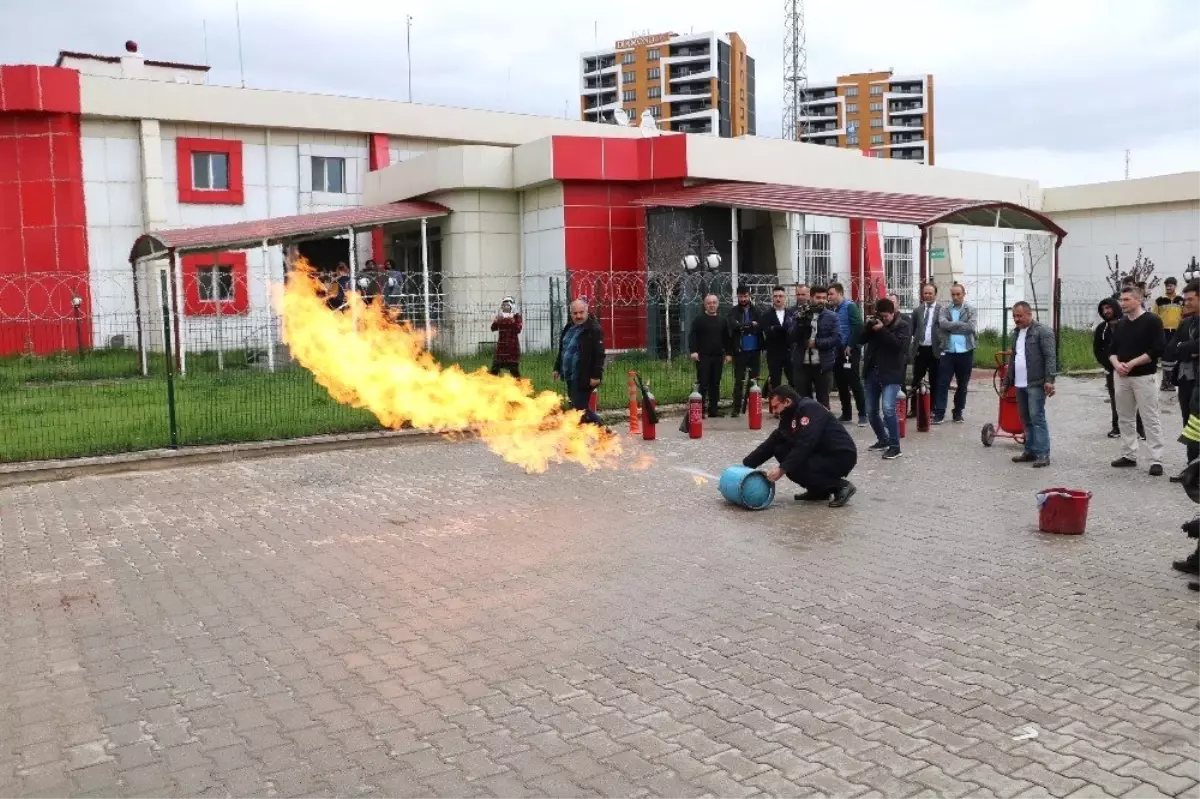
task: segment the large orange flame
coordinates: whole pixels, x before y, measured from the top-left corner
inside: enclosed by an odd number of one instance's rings
[[[319,281],[306,262],[297,263],[276,301],[283,320],[283,339],[293,355],[338,402],[371,411],[386,427],[399,428],[407,421],[416,429],[447,433],[474,431],[494,453],[532,473],[545,472],[550,463],[575,462],[589,469],[615,465],[621,450],[618,438],[596,426],[582,423],[580,412],[563,411],[559,394],[547,391],[535,394],[529,380],[490,375],[484,368],[467,374],[458,365],[441,366],[423,346],[424,332],[388,320],[378,302],[368,306],[355,294],[349,295],[350,309],[340,312],[327,309]]]

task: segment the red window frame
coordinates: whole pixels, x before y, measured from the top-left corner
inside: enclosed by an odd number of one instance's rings
[[[181,137],[176,140],[178,197],[180,203],[205,204],[244,205],[243,157],[243,143],[239,140]],[[192,156],[196,153],[221,153],[227,155],[228,169],[228,188],[224,190],[193,189],[193,177]]]
[[[246,252],[223,252],[217,253],[185,254],[180,259],[184,292],[184,315],[191,316],[235,315],[247,314],[249,310],[249,290]],[[199,275],[202,270],[210,268],[214,265],[230,267],[232,272],[233,296],[232,301],[219,303],[214,300],[201,300],[199,288]]]

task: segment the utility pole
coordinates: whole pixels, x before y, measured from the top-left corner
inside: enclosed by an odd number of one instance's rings
[[[784,70],[783,139],[801,141],[808,126],[803,117],[807,112],[803,105],[807,98],[807,53],[804,11],[804,0],[784,0],[785,20],[784,29],[785,33],[783,59]]]
[[[411,41],[411,28],[413,19],[411,15],[406,15],[406,41],[407,73],[408,99],[409,104],[413,101],[412,84],[412,64]]]

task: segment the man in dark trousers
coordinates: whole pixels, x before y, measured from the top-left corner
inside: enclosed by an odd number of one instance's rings
[[[570,304],[571,321],[563,328],[560,337],[560,346],[553,372],[553,379],[563,381],[566,385],[571,408],[582,412],[584,421],[603,427],[602,419],[588,407],[591,394],[601,384],[606,353],[602,330],[598,322],[590,313],[588,303],[580,298]]]
[[[759,379],[761,366],[762,324],[760,312],[751,301],[748,287],[740,285],[737,289],[737,304],[729,311],[729,322],[732,346],[729,351],[732,356],[734,371],[733,404],[731,416],[736,417],[743,411],[743,398],[748,399],[748,379]]]
[[[696,366],[696,380],[708,418],[722,416],[719,410],[720,386],[724,363],[730,360],[727,350],[729,343],[727,320],[717,314],[719,301],[716,295],[707,295],[703,302],[703,311],[693,320],[688,335],[689,356]]]
[[[815,399],[829,409],[834,370],[840,361],[840,332],[835,314],[826,307],[826,290],[824,286],[813,286],[811,290],[811,303],[796,312],[791,336],[793,369],[796,379],[795,386],[801,396]]]
[[[794,323],[794,315],[792,310],[786,307],[786,290],[781,286],[775,286],[772,291],[772,308],[763,314],[763,336],[768,368],[768,382],[766,391],[781,386],[785,377],[789,385],[796,385],[791,359],[791,343],[789,339],[789,332]]]
[[[1164,360],[1174,362],[1174,383],[1178,389],[1178,400],[1184,426],[1188,423],[1190,409],[1195,403],[1194,395],[1197,390],[1197,379],[1200,368],[1200,287],[1200,281],[1192,280],[1185,287],[1183,292],[1184,306],[1184,315],[1173,337],[1167,347]],[[1200,451],[1195,444],[1188,444],[1187,458],[1189,462],[1200,456]],[[1181,474],[1170,478],[1176,483],[1181,481]]]
[[[941,311],[941,305],[937,300],[937,287],[932,283],[926,283],[921,290],[921,303],[912,313],[912,379],[909,406],[909,417],[915,417],[917,412],[917,399],[922,380],[928,376],[928,388],[931,393],[937,390],[939,359],[944,343],[944,338],[938,323],[938,317]]]
[[[858,410],[858,420],[860,427],[867,424],[866,404],[860,370],[861,364],[861,348],[859,344],[863,327],[862,312],[858,305],[845,297],[844,286],[840,283],[833,283],[827,288],[828,307],[835,315],[839,325],[841,351],[838,364],[835,368],[834,375],[841,406],[841,421],[848,422],[853,419],[854,405]]]
[[[1094,358],[1106,372],[1106,385],[1111,411],[1111,426],[1107,438],[1114,439],[1120,437],[1117,409],[1114,392],[1114,369],[1109,357],[1113,332],[1117,323],[1121,317],[1120,305],[1114,297],[1106,297],[1099,302],[1097,309],[1102,320],[1093,331],[1093,350]],[[1136,431],[1139,438],[1145,440],[1145,432],[1140,412],[1136,418]]]
[[[833,414],[814,400],[800,397],[790,386],[772,390],[769,400],[769,411],[780,419],[777,429],[742,462],[744,466],[757,469],[773,457],[780,465],[765,472],[766,477],[773,483],[785,476],[806,489],[805,493],[795,496],[798,501],[829,501],[829,507],[843,507],[857,490],[846,478],[857,463],[857,448],[849,433]]]

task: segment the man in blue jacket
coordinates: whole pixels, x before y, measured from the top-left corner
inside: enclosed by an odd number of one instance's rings
[[[763,327],[760,313],[751,300],[749,289],[745,286],[738,286],[737,291],[737,304],[729,311],[729,326],[732,333],[732,346],[729,354],[733,357],[734,375],[732,418],[745,411],[744,400],[748,400],[749,395],[748,390],[749,380],[758,380],[760,376]]]
[[[824,286],[813,286],[811,290],[811,304],[797,310],[792,331],[792,368],[797,380],[796,386],[801,396],[815,399],[828,409],[830,405],[830,395],[834,371],[838,361],[841,339],[836,315],[826,307],[826,290]]]

